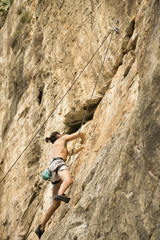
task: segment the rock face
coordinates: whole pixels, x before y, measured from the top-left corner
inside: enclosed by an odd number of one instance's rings
[[[5,175],[15,161],[19,159],[0,185],[0,201],[1,205],[0,218],[0,240],[30,240],[37,239],[33,231],[41,221],[51,201],[51,184],[42,181],[41,174],[47,168],[50,161],[49,154],[50,146],[43,141],[54,130],[71,133],[79,129],[85,113],[86,121],[82,129],[86,134],[86,141],[84,150],[68,162],[74,180],[74,184],[67,193],[71,198],[70,205],[62,203],[49,222],[42,239],[49,240],[57,239],[74,240],[91,240],[95,239],[104,240],[158,240],[160,235],[160,211],[159,207],[160,197],[159,185],[160,171],[159,147],[160,131],[160,121],[159,117],[160,107],[160,4],[159,0],[97,1],[68,0],[62,1],[30,0],[26,1],[14,0],[4,24],[0,30],[0,131],[0,155],[1,159],[0,172],[1,178]],[[119,34],[114,33],[106,59],[92,99],[91,94],[98,76],[110,39],[110,35],[99,51],[62,101],[63,96],[73,83],[102,42],[104,38],[115,26],[119,27]],[[116,20],[119,20],[119,25],[114,25]],[[61,102],[53,113],[60,100]],[[74,144],[69,145],[70,150]],[[87,112],[88,102],[90,107]],[[24,150],[22,156],[18,158]]]

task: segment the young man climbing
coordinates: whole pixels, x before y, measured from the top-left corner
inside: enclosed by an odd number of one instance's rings
[[[62,135],[58,132],[53,132],[48,139],[47,137],[45,142],[49,142],[53,143],[51,153],[52,161],[49,168],[52,173],[51,179],[53,187],[52,190],[52,197],[53,201],[51,205],[46,212],[44,218],[42,222],[37,228],[35,231],[39,239],[40,239],[44,231],[46,223],[47,223],[55,211],[60,205],[61,201],[68,203],[70,199],[64,193],[73,182],[71,175],[65,163],[67,159],[67,156],[69,156],[77,153],[83,149],[83,145],[76,149],[71,153],[68,151],[67,146],[67,142],[70,141],[74,140],[78,138],[82,138],[81,139],[80,143],[83,144],[85,139],[85,136],[83,132],[77,132],[70,135]]]

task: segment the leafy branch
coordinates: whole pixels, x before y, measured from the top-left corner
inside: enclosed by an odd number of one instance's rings
[[[13,2],[13,0],[0,0],[0,12],[7,12],[12,4]]]

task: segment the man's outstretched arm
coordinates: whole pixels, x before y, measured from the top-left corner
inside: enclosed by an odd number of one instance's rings
[[[65,141],[70,141],[74,140],[78,138],[81,138],[81,144],[83,144],[85,140],[85,134],[82,132],[77,131],[77,132],[74,133],[69,135],[64,135],[63,137]]]
[[[74,155],[81,151],[84,147],[83,145],[77,148],[72,150],[72,152],[69,152],[68,150],[68,156]]]

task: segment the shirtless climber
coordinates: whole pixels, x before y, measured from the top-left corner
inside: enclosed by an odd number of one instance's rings
[[[52,162],[50,164],[50,169],[52,172],[52,177],[51,179],[53,187],[52,190],[52,197],[53,201],[51,205],[46,212],[43,220],[41,224],[39,225],[35,231],[39,239],[40,239],[44,231],[46,223],[47,223],[55,211],[60,205],[61,201],[68,203],[70,199],[64,193],[73,182],[71,175],[65,163],[67,159],[67,156],[69,156],[77,153],[83,149],[83,145],[76,149],[71,153],[67,150],[67,142],[70,141],[74,140],[78,138],[82,138],[81,139],[80,143],[83,144],[85,139],[85,136],[83,132],[76,132],[70,135],[62,135],[58,132],[53,132],[48,139],[47,137],[45,142],[49,142],[53,143],[51,153],[52,158]]]

